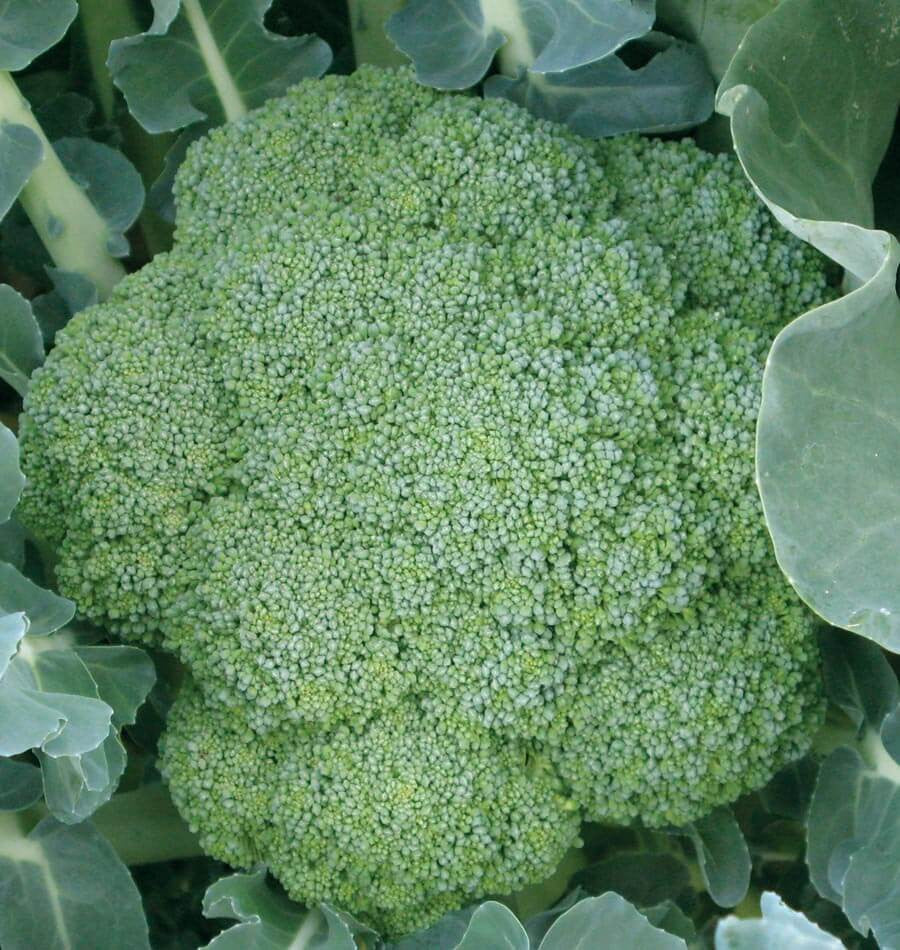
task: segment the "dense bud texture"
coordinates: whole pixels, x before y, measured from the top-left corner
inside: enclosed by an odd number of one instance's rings
[[[76,316],[33,381],[21,430],[28,485],[21,512],[34,531],[59,548],[59,585],[87,614],[128,638],[172,649],[192,675],[173,711],[162,762],[176,802],[212,854],[239,866],[265,861],[297,900],[329,900],[395,933],[419,927],[451,907],[546,876],[577,836],[580,819],[680,825],[756,786],[805,749],[822,711],[812,624],[774,563],[754,485],[752,438],[768,343],[787,319],[829,295],[819,257],[777,227],[729,157],[705,155],[691,143],[641,140],[585,141],[506,102],[437,94],[405,74],[367,70],[308,83],[194,145],[179,175],[176,247],[121,283],[108,303]]]

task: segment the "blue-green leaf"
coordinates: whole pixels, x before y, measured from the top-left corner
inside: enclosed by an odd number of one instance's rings
[[[87,948],[97,950],[149,950],[150,944],[140,896],[126,868],[103,837],[87,822],[73,826],[62,825],[51,818],[45,819],[26,836],[17,833],[14,815],[0,815],[0,822],[7,821],[0,834],[0,942],[5,950],[36,950],[46,948]]]
[[[71,649],[40,649],[41,640],[26,637],[19,644],[18,653],[10,663],[0,683],[0,755],[12,755],[38,747],[52,757],[81,755],[97,748],[108,736],[112,719],[112,708],[100,699],[96,687],[86,667]]]
[[[777,6],[779,0],[657,0],[657,15],[660,28],[696,43],[704,52],[712,73],[718,81],[723,76],[741,40],[750,26]]]
[[[707,816],[689,825],[687,831],[695,848],[699,866],[709,894],[720,907],[734,907],[745,897],[749,886],[751,870],[750,854],[742,833],[730,809],[726,807],[719,807]]]
[[[143,704],[156,679],[153,662],[143,650],[134,647],[117,645],[77,646],[73,650],[84,664],[96,685],[99,695],[113,710],[113,723],[117,728],[135,721],[138,708]]]
[[[53,46],[63,37],[78,11],[76,0],[0,0],[0,70],[15,71],[25,68],[41,53]]]
[[[659,52],[643,67],[631,70],[618,56],[612,55],[600,61],[559,74],[543,75],[523,71],[517,79],[494,75],[484,83],[485,96],[508,98],[541,117],[567,125],[582,136],[597,138],[635,131],[661,133],[690,128],[706,120],[712,114],[714,98],[713,82],[697,47],[657,34],[649,34]]]
[[[221,879],[210,886],[203,899],[203,914],[208,917],[223,917],[240,921],[237,925],[221,933],[206,946],[215,950],[290,950],[295,947],[315,947],[319,950],[357,950],[354,934],[375,935],[348,915],[334,910],[325,905],[307,910],[289,900],[283,893],[267,886],[265,868],[249,873],[237,873]]]
[[[118,734],[122,725],[134,722],[137,710],[145,699],[156,678],[152,662],[143,651],[132,647],[112,645],[108,646],[77,646],[68,651],[49,651],[39,655],[32,667],[42,683],[89,697],[96,697],[112,709],[111,723],[105,739],[95,748],[72,755],[49,754],[39,750],[47,806],[57,819],[69,823],[83,820],[109,799],[117,786],[125,767],[126,755]],[[53,666],[48,675],[48,665],[51,661]],[[52,750],[48,743],[43,748]]]
[[[900,565],[896,527],[900,519],[900,443],[895,436],[900,425],[900,305],[896,291],[900,244],[887,233],[873,230],[872,182],[892,134],[900,91],[900,10],[894,0],[787,0],[750,28],[723,80],[716,107],[730,118],[736,150],[748,176],[780,222],[845,267],[850,294],[797,318],[778,335],[766,365],[758,427],[757,472],[765,513],[780,565],[802,598],[826,620],[900,650]]]
[[[457,0],[449,4],[442,0],[412,0],[388,21],[387,31],[394,44],[412,60],[420,83],[444,89],[464,89],[482,80],[498,50],[506,73],[514,74],[522,67],[537,73],[558,73],[597,61],[653,27],[654,0]]]
[[[15,811],[28,808],[40,799],[42,794],[41,770],[30,763],[9,759],[0,759],[0,811]]]
[[[0,284],[0,376],[22,396],[27,391],[30,374],[43,362],[44,350],[40,330],[27,300],[11,287]]]
[[[0,523],[7,521],[16,505],[25,485],[25,479],[19,466],[19,451],[18,442],[14,434],[4,425],[0,424]]]
[[[265,30],[262,20],[272,0],[153,0],[154,19],[147,33],[116,40],[111,44],[108,65],[116,85],[122,90],[132,114],[149,132],[172,131],[205,119],[215,124],[238,117],[304,78],[321,76],[331,61],[329,46],[315,36],[282,37]]]
[[[882,650],[869,641],[834,629],[825,629],[820,634],[820,645],[822,653],[825,685],[829,700],[839,707],[860,731],[866,723],[878,730],[886,716],[900,701],[897,679]]]
[[[598,897],[586,898],[561,915],[550,928],[540,946],[540,950],[588,950],[598,946],[599,935],[602,935],[603,945],[620,950],[686,950],[685,940],[656,928],[624,898],[611,891]]]
[[[900,765],[885,746],[880,730],[867,727],[857,747],[839,747],[822,763],[809,812],[807,831],[807,860],[812,882],[822,896],[840,905],[855,928],[864,936],[870,929],[881,947],[895,946],[900,930]],[[895,712],[884,721],[890,726],[897,716]]]
[[[29,619],[29,636],[45,636],[52,633],[70,621],[74,615],[75,603],[40,587],[21,574],[12,565],[0,563],[0,612],[9,613],[23,611]]]
[[[57,332],[64,327],[75,313],[97,303],[99,298],[96,286],[85,276],[76,272],[46,266],[45,271],[50,278],[54,289],[31,300],[32,307],[46,345],[52,345]]]
[[[52,757],[38,750],[37,756],[40,763],[46,804],[52,815],[66,824],[74,824],[86,819],[112,796],[124,771],[127,756],[116,729],[111,726],[106,739],[96,748],[77,755]]]
[[[513,913],[505,906],[495,901],[486,901],[474,911],[464,935],[456,946],[456,950],[529,950],[529,940],[526,931]]]
[[[844,945],[837,939],[819,928],[800,913],[791,909],[773,892],[764,892],[760,901],[762,919],[741,919],[734,916],[720,919],[715,934],[715,950],[782,950],[787,947],[793,950],[841,950]]]
[[[24,612],[0,615],[0,681],[5,674],[11,661],[18,651],[19,644],[24,637],[28,629],[28,622]]]
[[[25,126],[0,119],[0,219],[5,216],[43,157],[43,146],[37,134]],[[0,106],[5,91],[0,87]]]
[[[82,187],[91,202],[108,226],[109,234],[107,249],[111,255],[119,257],[127,255],[130,249],[124,233],[136,220],[144,202],[144,188],[139,174],[130,162],[117,150],[87,138],[65,138],[54,142],[54,148],[66,170],[75,182]]]

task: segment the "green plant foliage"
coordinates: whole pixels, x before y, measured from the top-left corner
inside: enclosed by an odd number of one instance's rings
[[[271,2],[254,0],[153,0],[154,20],[147,33],[115,40],[111,45],[108,63],[113,80],[124,94],[133,116],[150,132],[173,131],[200,121],[214,124],[240,116],[305,77],[321,75],[330,64],[331,54],[326,44],[314,36],[283,38],[264,29],[262,19]]]
[[[26,3],[5,0],[0,9],[0,71],[18,71],[29,65],[36,56],[53,46],[63,37],[78,12],[77,0],[32,0]]]
[[[741,831],[729,809],[720,807],[691,825],[688,830],[697,855],[697,860],[709,894],[718,905],[724,907],[734,907],[744,898],[750,882],[751,864],[749,853]]]
[[[348,915],[334,910],[327,905],[306,911],[291,902],[282,893],[267,884],[264,869],[248,874],[235,874],[218,881],[207,890],[203,902],[203,913],[209,917],[227,917],[241,922],[213,939],[207,946],[212,950],[291,950],[313,946],[319,950],[356,950],[355,936],[375,938],[375,934]]]
[[[654,9],[652,0],[638,0],[634,3],[621,3],[616,0],[590,0],[586,4],[567,0],[540,0],[531,4],[522,1],[472,0],[448,5],[439,0],[412,0],[388,22],[388,33],[392,40],[414,62],[418,81],[443,89],[463,89],[475,84],[485,75],[497,51],[504,51],[517,63],[537,73],[559,73],[603,59],[628,41],[648,33],[653,23]]]
[[[844,946],[839,940],[823,931],[799,913],[789,907],[775,894],[768,892],[761,897],[761,919],[742,919],[735,917],[724,918],[717,926],[715,937],[715,950],[782,950],[787,947],[793,950],[841,950]]]
[[[32,950],[51,947],[90,948],[94,950],[149,950],[147,930],[139,894],[125,867],[102,836],[87,821],[70,828],[50,818],[45,819],[26,836],[18,837],[11,829],[16,816],[0,812],[0,939],[4,950]]]
[[[892,947],[900,927],[900,863],[900,761],[897,757],[898,686],[896,678],[882,652],[872,644],[845,634],[830,637],[825,654],[827,683],[831,698],[850,720],[847,743],[839,746],[822,763],[809,810],[807,859],[812,882],[822,896],[840,905],[853,925],[863,936],[871,930],[881,946]]]
[[[712,84],[701,53],[693,46],[653,32],[653,0],[592,0],[589,4],[560,0],[531,3],[520,0],[473,0],[447,5],[439,0],[412,0],[388,21],[388,34],[414,64],[418,81],[442,89],[464,89],[482,80],[496,55],[502,74],[488,77],[484,85],[485,96],[508,98],[544,118],[565,124],[580,134],[595,138],[631,131],[662,132],[693,127],[707,118],[713,109]],[[637,38],[653,57],[641,68],[632,69],[613,53]]]
[[[636,131],[651,133],[670,132],[693,127],[707,119],[713,109],[713,85],[699,49],[664,34],[648,33],[641,42],[651,44],[659,50],[644,66],[633,70],[618,56],[608,56],[598,61],[560,73],[538,74],[521,73],[519,77],[491,76],[485,83],[485,95],[508,98],[538,115],[566,125],[585,137],[601,137]]]
[[[0,377],[23,396],[27,390],[29,377],[32,371],[43,362],[44,348],[41,333],[29,302],[9,286],[0,284]]]
[[[777,7],[779,0],[656,0],[656,9],[659,25],[664,29],[693,42],[703,51],[713,75],[717,81],[723,77],[739,44],[750,26]]]
[[[760,194],[786,226],[827,253],[847,269],[851,294],[798,318],[778,336],[767,363],[759,421],[757,455],[758,480],[779,563],[805,601],[830,622],[867,636],[895,651],[900,649],[900,569],[894,528],[900,515],[900,492],[896,476],[900,463],[895,435],[900,415],[900,335],[896,334],[900,311],[895,285],[900,252],[896,238],[873,229],[872,182],[891,135],[900,94],[900,11],[892,0],[826,1],[788,0],[750,29],[719,90],[719,110],[730,115],[737,153]]]

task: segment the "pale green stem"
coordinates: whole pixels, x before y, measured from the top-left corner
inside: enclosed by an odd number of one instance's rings
[[[246,114],[247,107],[220,51],[198,0],[182,0],[182,9],[197,41],[200,54],[206,67],[216,93],[222,104],[226,120],[232,121]]]
[[[409,60],[392,44],[385,31],[385,24],[389,17],[404,6],[404,0],[348,0],[348,8],[355,58],[358,66],[364,63],[384,67],[393,67],[407,64]]]
[[[104,118],[108,123],[114,118],[115,88],[106,65],[110,43],[115,39],[140,33],[140,27],[135,17],[129,0],[79,0],[79,20],[84,36],[92,78],[92,88],[97,97]]]
[[[529,68],[536,58],[527,29],[521,15],[520,0],[487,0],[484,4],[485,28],[496,28],[506,36],[506,42],[498,51],[498,64],[502,73],[512,77],[516,76],[521,68]]]
[[[107,250],[109,228],[82,189],[72,180],[32,114],[31,108],[8,73],[0,71],[0,119],[27,127],[39,137],[44,156],[20,194],[19,200],[50,256],[59,268],[79,273],[89,278],[96,286],[100,297],[105,298],[125,273],[123,266]]]

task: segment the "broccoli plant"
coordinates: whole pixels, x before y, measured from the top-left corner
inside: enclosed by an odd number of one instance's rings
[[[818,424],[849,445],[839,409],[812,413],[838,391],[796,354],[833,352],[851,318],[885,320],[885,279],[896,245],[863,201],[889,140],[899,94],[896,18],[885,0],[854,0],[840,37],[821,41],[848,78],[824,116],[816,94],[825,60],[797,69],[818,23],[813,0],[732,9],[685,0],[503,0],[270,4],[248,0],[117,3],[107,18],[96,0],[49,0],[0,12],[0,207],[10,209],[0,225],[0,376],[8,387],[0,460],[0,768],[0,944],[114,948],[225,946],[357,949],[630,947],[893,946],[892,867],[900,864],[895,674],[878,646],[823,627],[825,595],[809,579],[829,558],[844,625],[887,643],[891,600],[871,601],[891,569],[876,566],[861,585],[858,543],[825,554],[795,526],[821,492]],[[859,102],[878,76],[861,152],[818,154],[818,143],[860,129]],[[810,522],[851,540],[871,521],[820,510]],[[769,83],[772,62],[791,61],[787,92]],[[846,411],[847,427],[870,411],[870,391]],[[833,190],[843,166],[856,175],[853,194]],[[54,912],[32,919],[15,908],[43,903]],[[718,118],[710,119],[713,77],[721,80]],[[235,919],[227,932],[197,916]],[[778,419],[797,441],[788,452]]]

